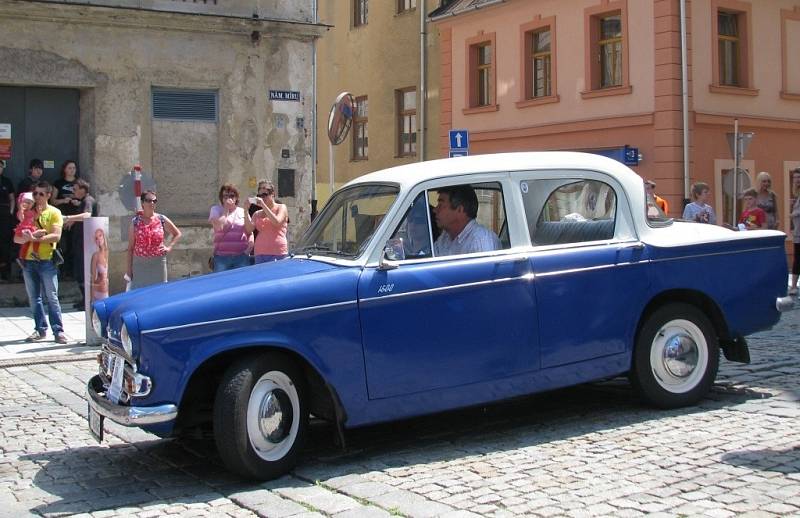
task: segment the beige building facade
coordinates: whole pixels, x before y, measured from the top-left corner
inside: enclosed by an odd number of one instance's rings
[[[438,88],[440,55],[436,35],[430,34],[426,11],[435,8],[433,0],[320,0],[320,22],[333,26],[318,42],[318,94],[319,106],[317,195],[322,205],[332,191],[350,180],[372,171],[416,161],[441,157],[438,142],[439,93]],[[329,146],[326,123],[331,105],[341,92],[350,92],[355,100],[355,117],[348,137],[336,147]],[[331,168],[331,149],[334,154]]]
[[[714,205],[728,222],[732,213],[732,155],[727,138],[738,118],[739,131],[754,133],[741,165],[754,186],[758,171],[770,172],[779,201],[781,229],[788,229],[789,171],[800,166],[800,44],[800,2],[788,0],[450,0],[430,14],[440,37],[441,61],[440,150],[448,148],[447,131],[458,127],[470,130],[471,153],[531,150],[583,150],[606,154],[626,149],[637,150],[641,160],[631,167],[642,176],[657,181],[657,193],[669,201],[671,215],[680,216],[689,185],[700,180],[711,185]],[[682,22],[686,31],[686,83],[682,69]]]
[[[167,215],[184,231],[184,238],[169,260],[171,279],[204,272],[211,249],[211,230],[206,218],[222,183],[232,182],[244,196],[255,192],[257,179],[267,178],[279,186],[279,199],[289,206],[292,233],[302,231],[310,220],[313,168],[313,80],[314,40],[326,29],[315,21],[315,1],[252,0],[187,2],[171,0],[139,1],[48,2],[0,0],[0,98],[0,120],[16,116],[8,172],[16,182],[23,176],[31,157],[46,160],[45,178],[56,180],[61,159],[77,159],[82,176],[90,181],[99,206],[99,216],[109,216],[112,272],[112,292],[120,288],[133,198],[129,173],[135,164],[141,164],[145,185],[158,189],[158,211]],[[32,136],[48,124],[69,128],[58,135],[75,136],[74,152],[53,151],[47,135]],[[73,95],[76,108],[60,118],[47,117],[47,101],[67,92]],[[20,102],[25,104],[25,114],[17,113]]]

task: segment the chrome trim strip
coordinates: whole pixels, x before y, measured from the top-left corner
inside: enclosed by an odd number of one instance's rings
[[[504,283],[514,281],[530,281],[534,279],[534,273],[529,273],[522,276],[496,279],[461,284],[449,286],[443,286],[439,287],[393,294],[384,295],[376,297],[362,298],[360,302],[363,303],[374,301],[390,299],[408,296],[426,294],[444,291]]]
[[[649,260],[652,262],[662,262],[696,258],[705,257],[711,257],[721,255],[730,255],[744,253],[759,252],[772,249],[780,249],[780,247],[761,247],[735,251],[726,251],[710,253],[690,255],[686,255],[677,257],[654,259]]]
[[[87,384],[87,400],[92,409],[112,421],[125,426],[137,426],[155,424],[173,421],[177,418],[178,408],[173,404],[167,404],[150,407],[123,406],[112,403],[99,394],[93,386],[97,383],[103,384],[99,379],[99,375],[95,375]]]
[[[609,264],[587,267],[569,269],[540,273],[535,274],[538,277],[546,277],[573,273],[594,271],[618,267],[640,265],[647,264],[649,261],[644,260],[640,261]]]
[[[200,322],[196,322],[185,324],[152,329],[141,331],[141,334],[147,334],[199,326],[213,324],[265,317],[322,309],[351,305],[356,305],[358,301],[348,301],[294,309],[278,311],[238,317],[234,317],[214,320]]]

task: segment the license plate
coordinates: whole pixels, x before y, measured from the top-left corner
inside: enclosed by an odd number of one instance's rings
[[[125,360],[117,355],[113,354],[110,356],[112,376],[111,383],[107,391],[107,399],[116,405],[119,401],[121,396],[124,373]]]
[[[88,417],[89,429],[92,436],[100,443],[102,442],[103,438],[103,428],[104,416],[101,415],[92,408],[92,406],[87,404],[88,406]]]

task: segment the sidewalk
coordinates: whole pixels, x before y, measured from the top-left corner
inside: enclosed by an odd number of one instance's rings
[[[63,313],[64,332],[68,340],[68,344],[60,345],[55,343],[51,330],[47,329],[47,339],[41,342],[29,343],[25,342],[25,338],[33,332],[33,321],[30,315],[30,309],[26,307],[12,307],[8,308],[0,308],[0,367],[35,363],[47,361],[66,361],[91,358],[97,355],[100,347],[86,346],[85,311],[68,310]]]

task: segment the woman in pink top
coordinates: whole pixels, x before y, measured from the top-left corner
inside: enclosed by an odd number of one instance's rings
[[[275,189],[273,183],[267,183],[265,191],[257,196],[256,205],[261,208],[251,216],[246,215],[247,228],[251,231],[256,228],[258,234],[255,240],[254,253],[256,264],[284,259],[288,254],[288,245],[286,235],[288,223],[288,211],[285,205],[275,202]]]
[[[224,271],[250,265],[248,252],[252,230],[246,227],[246,217],[247,213],[243,208],[238,206],[239,200],[239,192],[233,184],[225,183],[219,190],[220,205],[215,205],[211,207],[209,219],[214,231],[213,242],[213,268],[214,272]]]
[[[129,225],[128,236],[128,252],[127,275],[130,280],[130,288],[134,289],[153,284],[167,282],[167,272],[166,255],[171,251],[182,235],[181,231],[165,216],[154,211],[157,200],[156,192],[146,191],[140,197],[142,204],[142,213],[135,216]],[[171,234],[172,238],[168,246],[165,242],[165,233]]]

